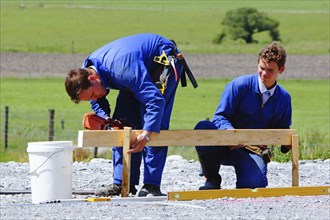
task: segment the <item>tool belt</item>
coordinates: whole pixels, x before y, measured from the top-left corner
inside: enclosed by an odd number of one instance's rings
[[[182,87],[186,87],[187,86],[186,75],[186,73],[188,77],[192,84],[194,88],[198,87],[198,85],[193,75],[182,54],[181,53],[177,53],[176,49],[173,49],[171,53],[167,55],[163,50],[161,56],[155,56],[154,58],[154,62],[158,63],[159,65],[151,75],[153,81],[162,94],[164,94],[167,86],[168,79],[172,71],[175,75],[175,80],[178,81],[178,73],[175,66],[175,63],[180,62],[182,63],[184,72],[182,73],[180,78]],[[173,43],[176,47],[176,43],[172,40]]]
[[[263,145],[259,146],[255,146],[249,145],[244,147],[246,148],[244,149],[246,149],[256,154],[257,154],[262,157],[265,163],[269,163],[271,161],[272,155],[271,150],[266,147],[268,146]]]

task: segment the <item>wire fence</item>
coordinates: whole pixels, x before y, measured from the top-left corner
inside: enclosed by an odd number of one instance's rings
[[[5,150],[24,151],[26,147],[28,142],[41,141],[68,140],[73,140],[77,139],[77,131],[83,127],[81,121],[74,118],[68,114],[59,114],[57,118],[55,109],[50,109],[41,115],[27,115],[23,112],[18,109],[11,109],[7,106],[5,106],[5,110],[3,113],[1,110],[1,129],[0,131],[1,135],[1,139],[0,148]]]
[[[59,141],[68,140],[76,142],[78,137],[78,130],[83,129],[82,124],[82,115],[74,115],[69,111],[62,108],[60,110],[50,109],[41,113],[28,115],[20,109],[11,109],[7,106],[5,106],[4,111],[1,111],[0,118],[1,125],[0,132],[1,136],[0,141],[0,151],[10,151],[20,153],[26,153],[27,145],[29,142],[48,141]],[[313,156],[317,151],[319,155],[325,154],[329,156],[329,133],[316,131],[317,132],[301,133],[299,134],[301,151],[305,151],[313,157],[320,157],[318,156]],[[189,124],[196,124],[195,120],[191,121],[193,117],[187,117],[181,120],[189,120]],[[93,154],[96,158],[98,149],[96,147]],[[179,124],[183,125],[184,121],[179,121]],[[174,117],[171,120],[179,120]],[[322,151],[314,149],[322,149]]]

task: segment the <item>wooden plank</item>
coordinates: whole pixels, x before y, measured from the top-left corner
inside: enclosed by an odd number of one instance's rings
[[[80,130],[78,133],[78,147],[110,147],[117,146],[122,147],[123,145],[123,130]]]
[[[236,129],[232,130],[163,130],[159,133],[153,133],[148,146],[217,146],[240,145],[238,144],[247,145],[291,145],[292,143],[291,136],[297,134],[296,129]],[[79,131],[78,144],[79,147],[103,147],[120,146],[123,135],[123,130],[115,131],[110,131],[89,130],[87,131]],[[140,130],[132,130],[132,138],[143,131]]]
[[[267,197],[290,196],[300,196],[323,195],[330,195],[330,186],[308,186],[310,187],[304,186],[306,187],[298,187],[276,188],[267,188],[245,189],[238,189],[206,190],[192,191],[188,191],[168,192],[168,200],[175,201],[198,200],[214,199],[227,197],[238,198],[248,198]]]
[[[288,129],[235,129],[233,130],[181,130],[175,131],[171,130],[165,131],[161,131],[161,133],[153,133],[151,140],[149,143],[152,146],[160,146],[164,145],[173,146],[217,146],[240,145],[238,144],[247,145],[256,145],[260,144],[267,145],[278,144],[282,144],[286,143],[290,145],[291,143],[291,135],[296,132]]]
[[[292,186],[298,186],[299,184],[299,140],[298,135],[292,135],[292,145],[291,143],[292,149]]]
[[[131,133],[132,129],[129,127],[124,127],[123,144],[123,152],[122,171],[122,189],[121,191],[122,197],[127,197],[129,194],[130,178],[131,158],[131,154],[129,153],[127,153],[130,148],[131,144]]]

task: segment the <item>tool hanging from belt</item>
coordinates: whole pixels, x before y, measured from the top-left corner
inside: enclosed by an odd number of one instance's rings
[[[193,75],[184,58],[182,54],[183,53],[177,53],[174,49],[173,51],[173,55],[166,55],[164,51],[161,52],[163,53],[159,56],[155,56],[153,61],[163,65],[164,65],[164,68],[162,73],[160,74],[159,81],[156,81],[156,85],[163,95],[164,93],[166,88],[169,75],[172,68],[175,75],[175,80],[178,81],[178,73],[175,66],[175,61],[178,60],[182,62],[184,71],[188,76],[194,88],[198,87],[198,85]],[[187,86],[185,73],[184,75],[184,72],[181,76],[181,83],[183,87]]]
[[[173,52],[176,58],[182,62],[184,70],[192,84],[194,88],[197,88],[198,86],[197,82],[194,77],[193,74],[190,69],[182,53],[177,53],[177,51],[173,50]],[[181,80],[182,87],[186,87],[187,85],[186,81],[186,77],[184,73],[183,75],[182,73]]]
[[[162,72],[159,77],[159,81],[156,81],[155,84],[162,94],[164,94],[167,84],[168,79],[170,75],[170,71],[172,67],[175,75],[175,79],[177,82],[178,78],[178,77],[175,65],[175,57],[171,55],[167,56],[163,50],[162,53],[160,56],[155,56],[153,61],[163,65],[164,65],[163,71]]]
[[[266,148],[268,147],[264,145],[254,146],[250,145],[246,145],[245,148],[250,151],[262,157],[265,163],[269,163],[270,162],[272,157],[272,153],[270,149]]]

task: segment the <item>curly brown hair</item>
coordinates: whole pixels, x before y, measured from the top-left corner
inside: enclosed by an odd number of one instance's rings
[[[86,69],[82,68],[77,68],[79,69],[73,69],[69,71],[65,79],[65,86],[67,94],[68,94],[73,102],[77,103],[81,102],[80,101],[79,95],[81,91],[87,89],[91,86],[91,82],[88,80],[88,76],[92,74]]]
[[[285,65],[287,55],[285,50],[284,48],[279,42],[275,41],[265,47],[259,52],[258,59],[258,64],[260,60],[261,59],[267,62],[276,62],[277,64],[279,69]]]

